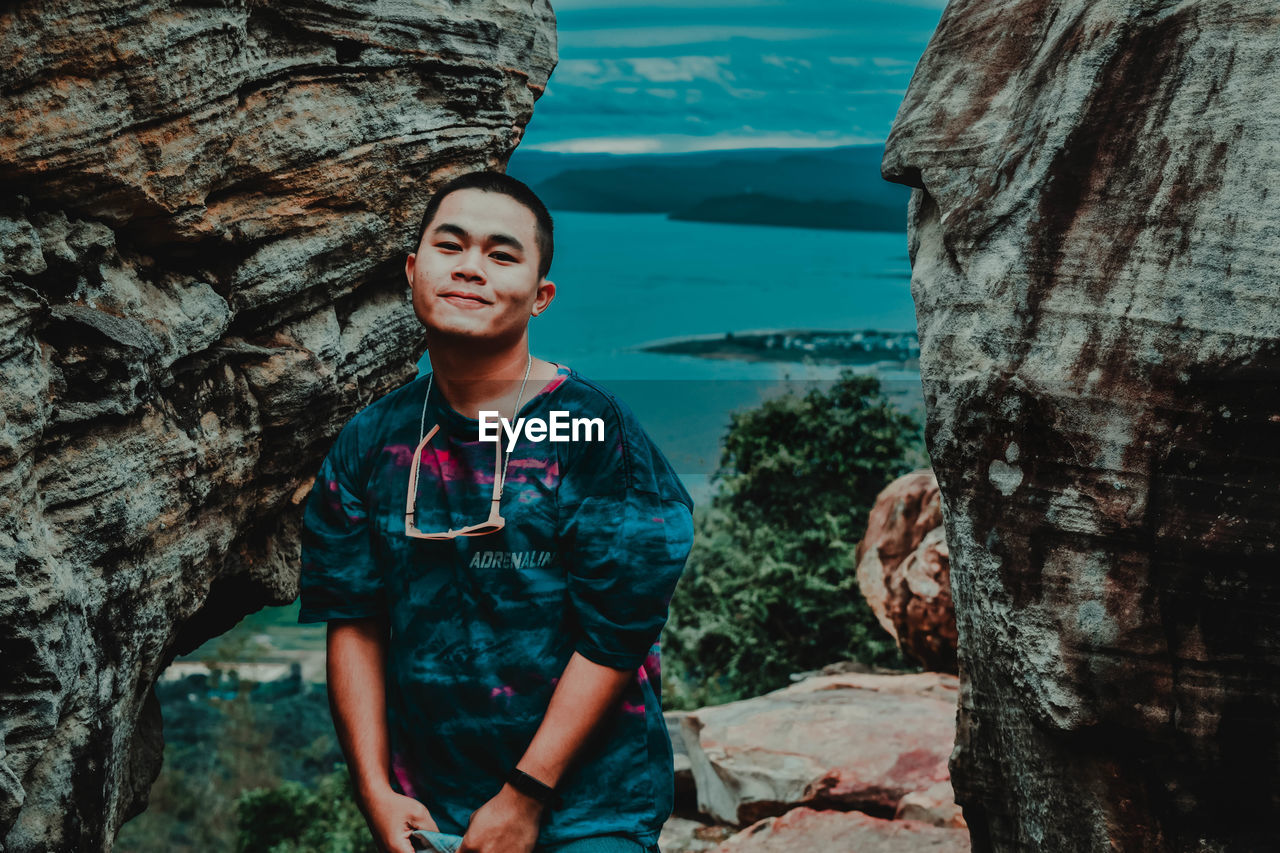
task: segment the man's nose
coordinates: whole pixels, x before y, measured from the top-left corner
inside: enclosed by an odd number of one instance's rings
[[[465,278],[471,280],[483,280],[484,276],[481,267],[479,249],[470,249],[461,254],[453,272],[454,277]]]

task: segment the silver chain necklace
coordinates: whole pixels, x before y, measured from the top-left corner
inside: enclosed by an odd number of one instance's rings
[[[521,402],[531,367],[531,354],[527,354],[526,370],[520,388],[514,410],[514,417],[518,418]],[[420,425],[419,444],[425,434],[425,419],[434,375],[434,371],[429,375],[427,392],[424,401]],[[498,493],[500,497],[505,487],[507,469],[511,453],[510,446],[506,452],[505,458],[501,474],[501,481]]]

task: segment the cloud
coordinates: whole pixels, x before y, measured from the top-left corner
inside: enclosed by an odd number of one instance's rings
[[[838,35],[840,31],[828,28],[804,28],[761,26],[708,25],[702,25],[600,28],[600,29],[561,30],[558,35],[558,48],[566,52],[581,51],[600,47],[634,49],[645,49],[679,45],[724,43],[736,38],[767,42],[784,42],[824,38]]]
[[[726,69],[730,61],[730,56],[689,55],[672,57],[641,57],[621,59],[575,59],[562,61],[553,73],[553,82],[574,86],[594,87],[622,83],[630,85],[648,83],[659,84],[702,81],[714,83],[725,83],[733,80],[733,75]]]
[[[560,61],[535,109],[522,146],[595,150],[682,150],[764,144],[809,145],[884,140],[916,63],[938,19],[937,0],[859,0],[842,4],[824,0],[659,0],[641,5],[640,0],[552,0],[558,13]]]
[[[658,83],[691,82],[700,80],[718,83],[723,83],[734,79],[733,74],[727,69],[732,59],[728,56],[701,56],[696,55],[673,57],[639,57],[626,60],[635,74],[651,82]]]

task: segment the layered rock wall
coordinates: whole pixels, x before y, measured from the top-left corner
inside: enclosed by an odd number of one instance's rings
[[[887,143],[884,176],[913,186],[909,236],[928,420],[926,438],[941,492],[959,634],[960,726],[951,772],[977,850],[1212,850],[1269,848],[1280,807],[1280,255],[1280,124],[1279,5],[1271,2],[1060,2],[952,0],[918,67]]]
[[[458,172],[505,165],[556,62],[554,18],[547,0],[340,2],[113,3],[67,0],[7,3],[0,10],[0,514],[0,850],[109,850],[117,827],[142,809],[161,761],[161,721],[151,685],[168,662],[266,604],[283,604],[296,597],[298,504],[334,433],[354,411],[413,376],[424,342],[407,298],[403,263],[431,188]]]

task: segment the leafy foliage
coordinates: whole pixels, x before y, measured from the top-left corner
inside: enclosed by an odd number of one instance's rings
[[[245,821],[239,803],[243,792],[307,783],[330,786],[346,775],[323,686],[303,684],[299,671],[288,678],[262,683],[240,679],[236,665],[260,657],[243,631],[238,638],[226,638],[210,661],[212,673],[159,682],[155,688],[164,719],[165,751],[161,773],[151,787],[147,809],[121,827],[114,849],[134,853],[237,849],[237,824]],[[329,832],[329,822],[339,818],[326,815],[316,831]],[[266,851],[271,847],[253,840],[247,849]],[[371,848],[349,847],[350,853],[364,853]],[[328,847],[307,848],[329,851]],[[334,816],[346,813],[335,809]]]
[[[670,684],[667,707],[689,708],[729,701],[787,686],[792,672],[816,669],[836,660],[853,659],[869,664],[907,667],[891,637],[877,624],[857,587],[854,554],[877,494],[894,478],[927,464],[919,423],[897,411],[881,392],[877,378],[844,370],[828,390],[814,389],[801,396],[794,391],[732,418],[715,478],[720,487],[708,510],[698,509],[694,548],[672,601],[663,648]]]
[[[276,787],[252,790],[242,793],[238,802],[239,834],[236,853],[372,853],[376,853],[374,842],[356,802],[348,770],[340,768],[320,778],[314,788],[289,779]]]

